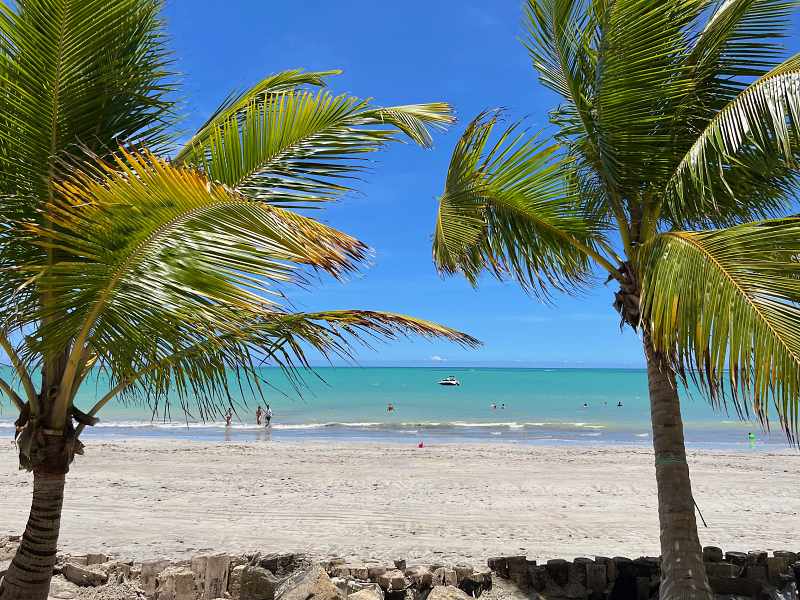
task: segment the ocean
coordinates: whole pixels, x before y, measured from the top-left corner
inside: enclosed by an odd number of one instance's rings
[[[243,441],[264,439],[369,440],[412,444],[463,441],[539,444],[601,444],[650,445],[650,432],[646,374],[645,370],[605,369],[441,368],[388,368],[324,367],[306,375],[306,387],[299,394],[279,369],[264,368],[261,373],[268,383],[265,400],[232,386],[236,411],[231,427],[226,427],[222,416],[205,422],[172,406],[170,420],[160,412],[154,415],[146,404],[112,402],[100,412],[101,423],[85,432],[84,437],[126,438],[165,437],[186,439]],[[696,391],[682,391],[682,406],[687,443],[690,447],[750,449],[747,432],[757,433],[756,448],[784,448],[788,445],[779,429],[767,434],[754,422],[740,422],[732,411],[715,412]],[[106,389],[102,377],[83,385],[76,404],[87,411]],[[9,437],[15,416],[7,399],[0,400],[0,434],[7,429]],[[274,415],[270,429],[255,424],[255,406],[270,403]],[[460,380],[461,386],[441,386],[436,383],[450,374]],[[12,378],[7,366],[2,377]],[[395,407],[391,413],[386,410],[390,403]]]

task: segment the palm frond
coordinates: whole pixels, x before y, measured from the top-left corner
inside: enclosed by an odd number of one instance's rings
[[[44,247],[58,249],[65,257],[53,265],[40,267],[39,285],[56,299],[45,309],[63,316],[54,326],[41,328],[42,343],[68,348],[74,335],[74,356],[86,340],[91,339],[91,351],[100,356],[109,357],[120,344],[140,344],[146,348],[154,338],[183,335],[184,328],[193,335],[237,325],[231,312],[256,313],[274,307],[281,300],[274,283],[302,280],[297,265],[308,265],[338,275],[353,269],[364,256],[365,246],[353,238],[305,217],[251,200],[221,185],[213,184],[196,171],[181,169],[151,155],[122,152],[114,165],[102,165],[95,173],[77,174],[59,187],[63,200],[52,207],[52,227],[28,226]],[[40,314],[43,323],[50,314]]]
[[[165,48],[159,0],[121,0],[111,3],[100,0],[24,0],[12,6],[0,4],[0,76],[4,82],[0,99],[0,192],[10,196],[1,206],[18,209],[14,217],[35,217],[35,210],[48,199],[50,182],[64,158],[87,151],[105,157],[123,143],[159,150],[168,140],[168,128],[174,121],[171,77],[168,71],[171,59]]]
[[[800,128],[800,53],[777,66],[747,87],[718,112],[696,139],[677,165],[666,189],[673,212],[680,212],[680,203],[714,202],[704,197],[716,177],[725,182],[727,171],[737,172],[736,167],[741,155],[753,154],[779,157],[787,167],[783,169],[789,176],[798,163]]]
[[[128,362],[131,368],[124,372],[116,371],[111,372],[112,389],[89,410],[89,416],[95,416],[109,401],[121,394],[125,400],[146,400],[155,413],[168,417],[175,401],[183,412],[208,420],[232,402],[230,387],[246,386],[257,393],[265,373],[258,368],[265,364],[281,368],[298,389],[313,368],[308,356],[311,350],[324,359],[341,358],[350,361],[354,359],[353,344],[371,345],[375,340],[389,340],[401,335],[413,335],[429,338],[442,338],[467,347],[476,347],[480,342],[471,336],[428,321],[388,312],[353,310],[338,310],[311,313],[263,313],[243,324],[240,330],[219,335],[211,335],[180,347],[164,347],[152,345],[153,354],[144,362]]]
[[[715,406],[725,402],[729,391],[739,415],[749,415],[750,407],[764,424],[769,424],[771,400],[782,426],[791,439],[797,435],[800,388],[800,232],[800,218],[790,218],[742,225],[727,229],[705,232],[668,232],[654,238],[639,250],[642,285],[642,320],[656,348],[673,362],[678,372],[697,380]]]
[[[307,86],[322,87],[326,85],[325,77],[341,74],[339,70],[311,72],[306,72],[301,69],[293,69],[269,75],[247,90],[231,93],[212,114],[177,154],[174,161],[179,164],[185,161],[197,146],[202,147],[216,128],[222,126],[233,118],[242,118],[251,104],[265,104],[273,101],[283,93],[293,91]]]
[[[591,277],[590,259],[597,255],[593,248],[602,238],[602,232],[586,219],[565,187],[563,164],[557,153],[557,145],[530,137],[515,124],[507,128],[490,147],[489,141],[499,115],[495,112],[480,114],[467,128],[452,154],[444,193],[440,199],[433,249],[434,261],[442,272],[449,274],[460,272],[474,285],[482,270],[487,269],[497,277],[513,276],[530,292],[546,295],[548,288],[568,290],[586,283]]]
[[[346,95],[334,96],[327,92],[288,91],[274,95],[270,102],[251,102],[235,116],[213,124],[203,141],[193,145],[182,161],[202,169],[210,179],[227,185],[253,198],[274,203],[282,202],[297,205],[329,200],[349,190],[348,181],[363,168],[363,155],[380,149],[387,142],[399,140],[402,134],[423,145],[430,144],[429,127],[440,127],[452,121],[449,104],[438,103],[380,108],[373,107],[366,101]]]

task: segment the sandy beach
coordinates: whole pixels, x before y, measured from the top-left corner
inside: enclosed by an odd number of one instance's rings
[[[127,558],[181,557],[201,551],[305,551],[314,555],[385,559],[404,557],[415,560],[466,560],[477,564],[493,554],[526,554],[531,558],[573,557],[583,555],[658,555],[656,500],[651,453],[643,448],[546,447],[502,445],[444,445],[420,448],[382,443],[255,442],[244,444],[164,440],[103,441],[91,439],[68,477],[61,538],[61,550],[75,553],[96,551]],[[797,527],[800,504],[796,481],[800,454],[744,452],[693,452],[690,459],[696,499],[709,526],[700,530],[702,543],[733,549],[797,549]],[[6,443],[0,453],[0,533],[21,533],[29,507],[30,475],[18,470],[14,447]]]

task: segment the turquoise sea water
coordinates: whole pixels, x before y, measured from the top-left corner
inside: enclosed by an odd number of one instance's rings
[[[141,437],[162,436],[198,439],[229,439],[234,440],[291,438],[384,440],[408,443],[469,440],[526,443],[576,443],[649,444],[650,433],[646,373],[642,370],[578,369],[448,368],[327,368],[306,377],[308,387],[299,395],[278,369],[264,368],[261,373],[274,389],[266,388],[266,401],[232,387],[236,410],[232,428],[226,428],[221,416],[205,422],[192,416],[184,417],[178,406],[172,406],[170,421],[144,404],[109,403],[100,414],[101,422],[86,433],[90,436],[119,437]],[[746,433],[753,430],[759,437],[758,447],[787,445],[779,430],[767,435],[755,423],[737,421],[735,413],[715,412],[697,393],[682,393],[687,442],[694,447],[748,447]],[[86,411],[106,390],[102,378],[83,386],[77,404]],[[255,425],[255,407],[268,401],[275,415],[269,430]],[[10,429],[14,414],[6,399],[0,414],[0,431]],[[441,387],[437,381],[450,374],[462,381],[459,387]],[[389,402],[396,410],[387,412]]]

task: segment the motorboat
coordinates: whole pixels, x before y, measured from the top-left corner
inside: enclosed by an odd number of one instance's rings
[[[453,376],[449,376],[437,382],[439,385],[448,386],[460,386],[460,381]]]

